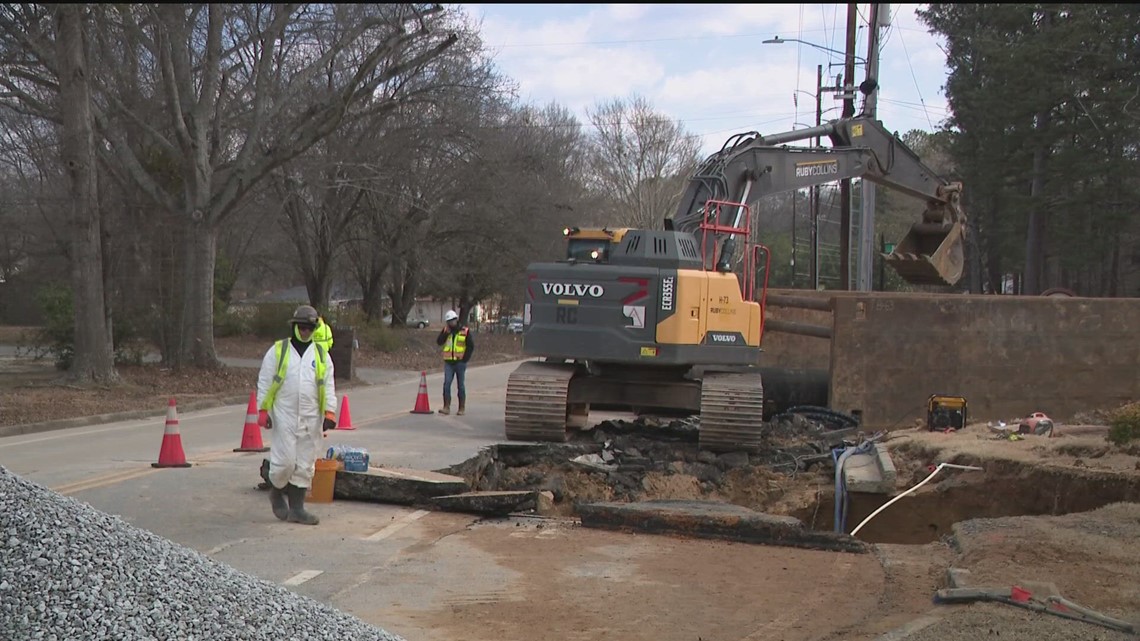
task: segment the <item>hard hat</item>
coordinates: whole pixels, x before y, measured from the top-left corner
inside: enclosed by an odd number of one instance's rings
[[[443,317],[445,322],[453,320],[458,319],[458,314],[453,310],[448,310]]]
[[[300,324],[311,324],[315,326],[318,321],[318,313],[312,306],[306,305],[300,305],[294,312],[292,317],[288,322],[293,325]]]

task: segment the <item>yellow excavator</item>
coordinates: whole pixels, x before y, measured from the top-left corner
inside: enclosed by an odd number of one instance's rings
[[[924,201],[921,217],[884,260],[906,281],[917,284],[953,285],[962,277],[966,219],[960,205],[961,184],[940,178],[877,120],[860,115],[801,130],[765,136],[752,132],[733,136],[692,174],[677,210],[659,230],[566,228],[567,252],[564,260],[528,265],[523,320],[523,352],[538,359],[523,363],[509,376],[505,409],[505,431],[509,440],[562,442],[568,439],[568,429],[586,427],[591,406],[697,413],[700,448],[714,451],[753,450],[760,445],[764,397],[760,367],[767,283],[759,280],[770,258],[767,248],[753,237],[751,206],[761,197],[847,178],[867,179]],[[829,136],[831,147],[792,147],[787,144],[817,136]]]

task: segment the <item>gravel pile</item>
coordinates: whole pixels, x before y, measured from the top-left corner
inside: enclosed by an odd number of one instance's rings
[[[277,585],[252,577],[70,498],[23,479],[0,467],[0,639],[6,641],[45,640],[73,641],[200,640],[282,641],[292,639],[342,641],[400,641],[399,637]]]

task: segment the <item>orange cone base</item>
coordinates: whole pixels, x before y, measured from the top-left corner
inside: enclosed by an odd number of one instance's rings
[[[421,372],[421,380],[414,408],[410,413],[413,414],[432,414],[435,412],[430,409],[426,383],[426,372]]]
[[[245,423],[243,427],[243,431],[242,440],[239,448],[235,448],[233,452],[264,452],[269,451],[269,447],[264,445],[261,436],[261,429],[257,422],[256,392],[251,392],[247,408]]]
[[[180,468],[191,467],[190,463],[186,462],[181,442],[180,434],[173,434],[164,436],[159,457],[159,462],[152,463],[152,467],[159,468]]]
[[[357,429],[352,424],[351,415],[348,396],[342,396],[342,399],[339,412],[338,423],[335,429],[338,430],[353,430]]]
[[[255,423],[251,424],[247,423],[244,428],[242,441],[240,447],[233,450],[235,452],[265,452],[270,450],[269,446],[264,446],[263,442],[261,438],[260,427]]]

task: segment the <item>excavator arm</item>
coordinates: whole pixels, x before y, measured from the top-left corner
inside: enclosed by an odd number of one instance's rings
[[[908,283],[953,285],[961,278],[964,265],[965,215],[960,206],[961,183],[944,180],[923,164],[915,153],[874,119],[861,116],[838,120],[822,126],[766,136],[757,133],[737,134],[698,167],[681,199],[678,210],[665,227],[697,234],[702,222],[740,228],[744,207],[708,207],[709,200],[750,204],[764,196],[848,178],[863,178],[899,191],[926,203],[919,222],[913,225],[907,235],[885,259]],[[706,250],[714,243],[721,243],[720,261],[705,268],[729,271],[733,257],[735,238],[730,234],[705,236]],[[822,135],[830,138],[832,147],[787,147],[787,143],[808,139]],[[705,251],[710,258],[717,252]]]

